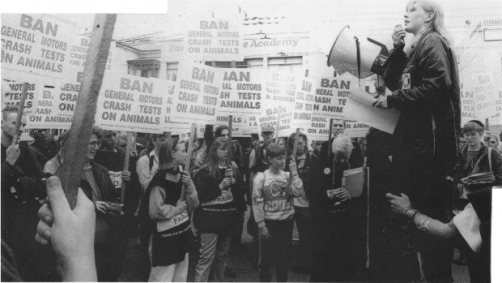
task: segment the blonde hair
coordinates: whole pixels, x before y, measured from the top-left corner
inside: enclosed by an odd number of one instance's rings
[[[451,46],[452,42],[453,44],[451,36],[447,30],[444,23],[444,11],[441,5],[435,0],[411,0],[408,4],[408,6],[413,3],[417,3],[426,12],[434,14],[432,20],[429,24],[429,28],[437,32],[446,39],[446,40]]]

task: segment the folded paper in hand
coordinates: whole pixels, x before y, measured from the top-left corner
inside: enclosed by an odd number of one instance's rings
[[[353,197],[358,197],[362,194],[364,183],[364,167],[358,167],[360,168],[356,168],[344,171],[343,174],[344,175],[342,181],[343,187],[348,191],[352,198]]]

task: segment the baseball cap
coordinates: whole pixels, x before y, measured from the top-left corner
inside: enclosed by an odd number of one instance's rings
[[[266,132],[275,132],[275,128],[269,125],[264,125],[262,128],[261,132],[263,133]]]

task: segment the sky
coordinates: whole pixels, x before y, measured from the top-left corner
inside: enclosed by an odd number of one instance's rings
[[[2,7],[2,12],[30,12],[61,13],[59,17],[75,22],[79,33],[90,32],[94,16],[93,12],[114,12],[119,13],[115,27],[114,39],[120,39],[154,33],[161,35],[166,35],[178,33],[183,30],[183,20],[188,16],[197,16],[210,14],[214,12],[216,17],[236,14],[239,9],[249,17],[281,17],[281,26],[286,25],[289,30],[300,31],[317,30],[329,37],[334,37],[343,26],[349,25],[355,35],[371,37],[378,41],[391,44],[390,34],[396,24],[402,24],[407,0],[311,0],[307,1],[293,0],[215,0],[211,1],[195,0],[158,0],[135,1],[131,0],[121,1],[121,6],[113,6],[118,2],[112,1],[107,5],[102,5],[106,1],[91,0],[83,1],[69,0],[65,1],[55,0],[46,0],[39,2],[32,0],[9,1],[7,7]],[[496,0],[440,0],[445,12],[445,23],[453,38],[458,41],[467,30],[472,30],[480,20],[488,18],[499,19],[502,14],[502,1]],[[50,2],[59,2],[52,6]],[[140,12],[144,14],[130,14]],[[147,1],[149,5],[143,5]]]

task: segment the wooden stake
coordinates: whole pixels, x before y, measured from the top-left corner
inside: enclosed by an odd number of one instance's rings
[[[59,169],[56,175],[60,178],[63,187],[68,201],[72,210],[75,206],[78,190],[81,178],[81,174],[88,148],[93,126],[96,109],[97,99],[101,86],[103,78],[117,15],[115,14],[96,14],[90,41],[89,51],[86,56],[86,60],[83,78],[80,89],[79,95],[77,100],[71,128],[72,130],[64,150],[65,161]]]
[[[296,162],[297,148],[298,148],[299,138],[300,130],[298,127],[295,134],[294,148],[293,146],[292,158],[294,162]],[[291,185],[293,177],[290,168],[290,174],[288,183],[288,187]]]
[[[125,156],[124,160],[123,171],[129,171],[129,164],[130,154],[132,149],[133,143],[133,133],[128,131],[127,136],[127,142]],[[122,182],[121,191],[120,204],[124,205],[125,192],[127,185],[125,181]]]
[[[233,116],[231,115],[229,115],[229,127],[228,131],[229,131],[227,142],[227,149],[228,153],[226,163],[227,167],[230,166],[231,168],[232,154],[232,132],[233,120]]]
[[[196,132],[196,123],[192,123],[191,128],[190,136],[189,139],[189,143],[187,151],[187,157],[185,163],[185,171],[189,173],[190,171],[190,165],[191,157],[193,149],[193,144]],[[186,187],[184,186],[183,185],[182,190],[180,196],[180,201],[183,201],[185,198]]]
[[[21,94],[21,98],[18,110],[16,121],[16,127],[15,134],[14,136],[11,144],[14,145],[18,144],[19,135],[19,131],[21,126],[23,113],[25,104],[25,101],[27,97],[27,92],[29,85],[26,81],[23,85]]]
[[[330,142],[332,133],[333,125],[333,120],[331,117],[330,119],[328,142],[328,146],[327,159],[329,160],[330,155],[332,150],[332,144],[331,140]]]
[[[279,134],[280,117],[280,113],[276,114],[278,115],[277,119],[276,128],[276,135],[274,141],[276,143],[278,142]]]

